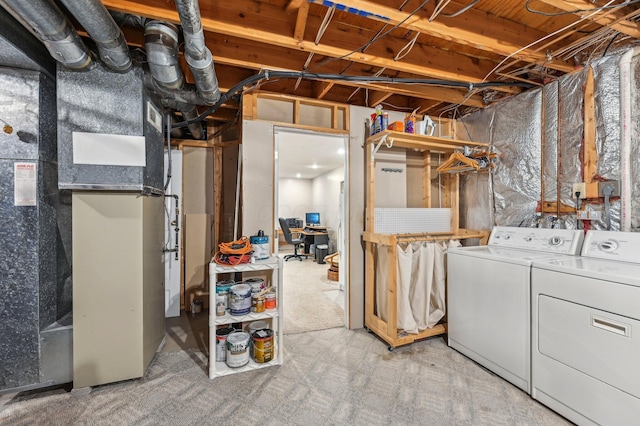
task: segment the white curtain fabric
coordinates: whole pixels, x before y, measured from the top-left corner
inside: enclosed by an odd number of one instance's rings
[[[398,244],[397,251],[397,328],[408,333],[416,334],[420,331],[435,326],[444,316],[446,312],[446,290],[445,286],[446,274],[445,254],[448,248],[461,246],[457,240],[447,242],[414,242],[403,247]],[[376,277],[376,304],[378,317],[386,321],[387,301],[387,257],[386,246],[377,246],[376,254],[377,258]]]

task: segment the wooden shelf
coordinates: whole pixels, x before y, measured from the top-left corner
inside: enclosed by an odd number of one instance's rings
[[[367,139],[368,143],[376,144],[385,138],[384,144],[392,145],[390,147],[406,148],[428,150],[439,152],[450,152],[465,146],[474,147],[490,147],[488,143],[475,142],[441,137],[412,134],[396,131],[386,130],[373,135]]]
[[[391,148],[417,149],[422,151],[423,160],[422,177],[422,189],[411,188],[422,191],[423,208],[431,208],[431,151],[448,153],[463,147],[490,147],[487,143],[465,141],[449,138],[411,134],[387,130],[368,137],[365,146],[367,182],[366,197],[366,223],[363,238],[365,245],[365,326],[388,344],[390,349],[433,336],[444,334],[447,330],[447,324],[443,322],[414,334],[405,333],[397,328],[397,284],[396,268],[398,244],[422,241],[456,240],[478,238],[482,244],[486,244],[490,231],[463,229],[459,228],[459,176],[455,174],[443,174],[443,186],[441,191],[442,207],[451,209],[450,232],[403,234],[383,234],[374,230],[375,157],[376,151]],[[376,246],[386,247],[388,276],[385,280],[388,299],[386,312],[376,315]]]

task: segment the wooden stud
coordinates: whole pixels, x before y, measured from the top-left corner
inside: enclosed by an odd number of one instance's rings
[[[597,185],[589,185],[594,182],[594,178],[597,173],[597,162],[598,156],[597,152],[596,139],[595,99],[594,98],[594,80],[593,69],[589,67],[584,91],[584,128],[583,151],[583,180],[587,185],[586,198],[598,198],[598,190]]]
[[[287,13],[291,13],[295,12],[296,9],[298,9],[306,4],[307,6],[306,0],[290,0],[285,7],[286,14]]]
[[[422,178],[423,204],[422,202],[424,208],[431,208],[431,151],[428,150],[423,152],[422,169]]]
[[[397,265],[396,261],[397,257],[397,241],[393,241],[390,245],[386,246],[387,252],[387,310],[387,335],[393,340],[397,339],[397,306],[398,302],[397,293],[398,284],[397,275]]]
[[[309,3],[305,2],[299,7],[294,32],[294,38],[300,42],[304,41],[304,37],[308,15],[309,9]]]

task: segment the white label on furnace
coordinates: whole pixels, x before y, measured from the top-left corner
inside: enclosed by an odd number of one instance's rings
[[[36,206],[36,192],[37,174],[36,163],[15,162],[14,165],[14,206]]]

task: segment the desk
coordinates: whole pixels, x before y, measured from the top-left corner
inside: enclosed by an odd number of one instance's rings
[[[329,235],[327,231],[325,226],[323,231],[315,231],[317,230],[310,231],[302,229],[301,233],[304,237],[305,241],[305,245],[304,254],[310,254],[310,245],[313,244],[316,246],[322,244],[328,244]]]

